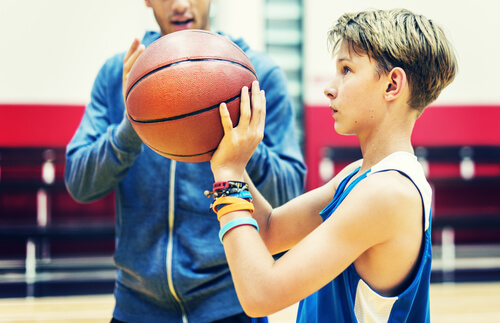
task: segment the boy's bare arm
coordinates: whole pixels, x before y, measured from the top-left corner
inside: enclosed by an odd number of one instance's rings
[[[260,229],[260,234],[270,253],[275,254],[288,250],[310,233],[323,222],[319,214],[322,209],[332,200],[338,185],[342,179],[352,172],[361,164],[361,159],[347,166],[336,176],[326,184],[318,188],[299,196],[280,207],[273,209],[261,194],[257,190],[251,181],[247,174],[245,174],[245,181],[250,184],[250,192],[254,198],[253,202],[255,209],[253,216],[258,222]]]
[[[249,315],[262,316],[268,315],[288,306],[308,296],[328,283],[373,247],[391,243],[400,231],[400,227],[405,224],[405,219],[399,216],[399,210],[407,208],[408,202],[415,203],[415,193],[398,192],[398,188],[387,187],[386,183],[377,181],[376,175],[359,183],[330,218],[299,242],[276,262],[268,253],[257,232],[251,227],[243,228],[227,234],[224,239],[224,243],[235,285],[243,307]],[[235,212],[228,215],[227,221],[240,216],[248,216],[242,212]],[[279,209],[294,212],[294,203],[289,203],[290,208],[284,207]]]

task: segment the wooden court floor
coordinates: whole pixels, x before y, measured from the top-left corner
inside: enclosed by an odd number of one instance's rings
[[[27,299],[0,299],[0,322],[33,323],[37,322],[46,323],[50,322],[81,323],[109,323],[114,303],[113,295],[100,295],[93,296],[50,297]],[[433,323],[500,323],[500,282],[489,283],[431,284],[431,318]],[[297,308],[297,304],[269,317],[270,323],[277,323],[294,322]]]

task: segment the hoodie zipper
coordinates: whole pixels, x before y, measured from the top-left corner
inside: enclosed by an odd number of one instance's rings
[[[167,249],[166,264],[167,276],[168,284],[170,292],[177,302],[181,310],[182,314],[182,323],[188,323],[186,313],[184,307],[179,298],[173,284],[172,266],[173,252],[173,244],[175,208],[175,179],[176,161],[171,159],[170,175],[169,194],[168,226],[169,230]]]

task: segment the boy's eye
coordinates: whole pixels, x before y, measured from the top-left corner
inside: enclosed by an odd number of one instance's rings
[[[349,67],[345,66],[342,68],[342,71],[344,75],[345,75],[349,73],[351,71]]]

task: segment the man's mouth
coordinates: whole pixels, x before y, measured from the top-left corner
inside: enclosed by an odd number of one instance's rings
[[[190,15],[178,15],[180,16],[176,16],[172,17],[171,24],[178,30],[182,30],[191,28],[191,27],[194,22],[194,18]]]
[[[194,21],[194,19],[186,19],[184,20],[180,20],[172,21],[172,24],[177,25],[183,25],[188,24]]]

